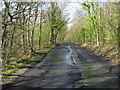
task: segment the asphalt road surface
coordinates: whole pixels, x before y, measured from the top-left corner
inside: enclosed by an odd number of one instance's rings
[[[63,44],[58,46],[49,52],[46,56],[41,62],[29,69],[16,80],[14,82],[3,86],[3,89],[10,90],[20,90],[36,88],[118,88],[118,68],[116,65],[112,65],[109,61],[105,60],[104,58],[93,53],[75,44],[71,43],[65,43]]]

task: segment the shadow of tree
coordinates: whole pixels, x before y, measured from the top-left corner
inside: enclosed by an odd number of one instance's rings
[[[114,47],[110,49],[104,53],[104,57],[108,55],[107,54],[114,50],[116,48]]]
[[[97,83],[93,86],[96,88],[106,87],[107,88],[118,88],[118,87],[120,84],[118,82],[118,78],[113,78],[100,82]]]
[[[45,80],[51,79],[51,81],[46,83],[42,85],[41,86],[46,87],[44,86],[53,84],[52,81],[54,81],[55,78],[55,81],[59,81],[62,79],[60,78],[65,78],[65,74],[63,73],[58,75],[57,77],[53,75],[51,76],[47,76],[46,78],[47,73],[50,72],[48,67],[51,67],[56,66],[51,64],[51,66],[45,65],[41,66],[43,67],[35,66],[36,67],[32,66],[28,66],[18,67],[21,68],[37,69],[38,72],[40,69],[44,70],[44,72],[40,74],[38,75],[40,76],[34,76],[36,75],[31,76],[27,76],[23,74],[24,75],[17,75],[11,74],[11,76],[20,76],[18,77],[22,79],[18,80],[14,81],[16,82],[10,83],[3,85],[3,89],[1,90],[29,90],[36,89],[34,90],[41,89],[41,87],[40,86],[38,87],[27,86],[27,85],[25,87],[25,84],[31,83],[32,86],[34,80],[34,83],[38,84],[42,83],[39,81],[43,80],[47,79]],[[76,72],[75,71],[74,69],[77,69],[75,68],[73,68],[73,71],[76,73],[74,73],[70,72],[68,75],[70,79],[70,81],[64,82],[62,83],[58,86],[56,87],[59,88],[66,88],[70,85],[74,85],[75,83],[83,80],[84,78],[81,77],[81,73]],[[102,84],[108,87],[109,87],[108,84],[108,82],[112,82],[109,85],[116,81],[112,79],[108,80],[107,80],[103,82],[99,82],[95,84],[97,85],[95,87],[100,85],[101,84]],[[98,77],[106,74],[107,74],[111,73],[113,68],[115,67],[109,67],[108,70],[109,71],[98,75],[93,75],[89,77],[86,78]],[[89,54],[90,56],[95,58],[99,61],[100,60],[101,62],[102,58],[102,57],[97,55],[93,53],[90,52],[92,51],[88,51],[91,54]],[[85,88],[89,89],[90,88],[94,88],[94,86],[85,86],[81,81],[80,83],[77,83],[81,86],[78,86],[78,88]],[[82,56],[81,55],[79,52],[78,57],[78,58],[82,60],[86,63],[87,63],[86,60],[86,58]],[[54,49],[68,49],[64,46],[60,46],[62,47],[57,47]],[[71,46],[72,48],[77,49],[85,50],[84,48]],[[14,84],[19,84],[20,83],[24,83],[20,85],[16,85]],[[57,85],[59,83],[56,82],[55,84]],[[70,45],[66,43],[65,45]],[[48,64],[48,62],[45,63]],[[108,85],[105,85],[106,83]],[[93,61],[96,62],[98,61]],[[74,45],[73,43],[72,45]],[[85,51],[87,52],[87,50]],[[92,61],[91,63],[93,63]],[[106,67],[105,65],[104,67]],[[33,73],[35,73],[34,71]],[[84,85],[80,85],[82,84]]]

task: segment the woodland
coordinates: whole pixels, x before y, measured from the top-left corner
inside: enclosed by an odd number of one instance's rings
[[[1,31],[0,29],[1,48],[2,70],[2,78],[4,83],[8,82],[11,78],[8,76],[12,73],[17,73],[22,70],[24,70],[24,66],[29,66],[35,64],[37,59],[40,58],[44,57],[47,53],[49,51],[56,46],[65,42],[70,42],[75,43],[92,51],[96,52],[96,53],[109,59],[114,63],[118,63],[120,59],[120,53],[119,55],[120,49],[120,14],[120,3],[116,2],[87,2],[79,3],[82,7],[81,9],[77,9],[77,10],[72,21],[71,21],[73,24],[69,29],[67,25],[69,22],[69,18],[67,18],[67,15],[63,13],[68,3],[50,2],[1,2],[0,5],[1,9],[0,10]]]

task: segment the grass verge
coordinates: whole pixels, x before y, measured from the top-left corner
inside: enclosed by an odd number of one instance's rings
[[[108,44],[107,44],[103,46],[98,46],[86,44],[85,44],[81,45],[81,46],[88,49],[93,52],[95,52],[95,53],[104,57],[108,59],[106,60],[111,60],[112,63],[116,64],[120,64],[120,60],[118,58],[118,50],[117,45],[113,45],[115,46]]]
[[[39,50],[38,49],[36,54],[22,55],[24,56],[22,56],[18,59],[9,63],[9,65],[5,64],[7,65],[3,65],[2,72],[0,75],[2,76],[2,82],[0,84],[4,84],[9,83],[13,81],[28,69],[32,66],[33,66],[40,62],[51,49],[55,47],[53,46],[49,47],[45,47]]]

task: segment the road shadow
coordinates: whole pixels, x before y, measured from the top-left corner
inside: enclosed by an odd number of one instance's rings
[[[42,89],[39,87],[43,87],[48,86],[54,84],[56,85],[56,88],[67,88],[71,85],[74,85],[71,87],[75,88],[73,87],[82,88],[87,88],[89,90],[89,88],[95,88],[92,86],[85,86],[83,82],[81,82],[84,78],[81,77],[81,73],[79,71],[79,73],[75,71],[73,67],[71,68],[73,72],[71,72],[68,74],[70,81],[65,82],[61,83],[61,82],[59,83],[56,81],[59,81],[62,79],[60,78],[64,78],[65,74],[63,73],[64,74],[59,74],[57,77],[53,75],[54,76],[47,76],[46,78],[47,73],[49,73],[50,72],[48,67],[50,67],[50,66],[46,65],[41,66],[43,67],[35,66],[36,67],[32,66],[28,66],[18,67],[21,68],[28,68],[29,70],[32,69],[36,69],[36,71],[38,71],[42,69],[43,71],[44,69],[44,72],[40,74],[38,75],[40,76],[34,76],[36,75],[31,76],[27,76],[23,74],[21,75],[12,75],[11,73],[11,76],[16,76],[20,77],[17,79],[22,78],[19,80],[14,81],[16,82],[10,83],[3,85],[3,89],[1,90],[31,90],[35,89],[33,90]],[[98,61],[104,60],[103,59],[103,57],[99,56],[94,53],[90,53],[92,52],[83,48],[77,46],[73,46],[76,44],[65,43],[64,45],[61,45],[61,47],[56,47],[53,49],[57,50],[66,49],[68,48],[64,46],[72,45],[70,46],[74,49],[80,49],[84,51],[89,52],[89,55],[92,57],[97,58]],[[103,73],[98,75],[93,75],[86,78],[86,79],[94,77],[98,77],[103,76],[112,72],[112,69],[115,67],[108,67],[108,72]],[[88,63],[85,57],[82,56],[81,53],[78,53],[78,58],[84,62],[82,63]],[[98,85],[102,84],[104,85],[108,82],[112,81],[112,83],[111,84],[116,81],[112,79],[108,80],[107,80],[103,82],[99,82],[95,84]],[[46,82],[48,83],[43,84],[39,81],[44,80],[42,81],[46,80],[50,79],[51,79],[51,82]],[[32,87],[33,82],[37,84],[42,84],[41,86],[37,87]],[[24,84],[29,84],[27,83],[31,83],[31,86],[28,86]],[[14,85],[19,83],[24,83],[20,85]],[[56,66],[52,64],[51,65],[51,67]],[[57,82],[55,83],[52,83],[52,81],[55,81]],[[104,69],[104,67],[106,68],[107,66],[103,66]],[[45,63],[48,64],[49,60],[50,61],[49,59],[48,62]],[[57,84],[60,84],[58,87]],[[108,85],[109,84],[105,85],[108,86]],[[53,62],[54,64],[54,59]],[[93,61],[96,62],[97,62],[97,61]],[[92,64],[88,65],[89,66]],[[36,72],[31,72],[34,73]],[[37,61],[36,63],[38,63]],[[92,61],[91,63],[93,63]]]

